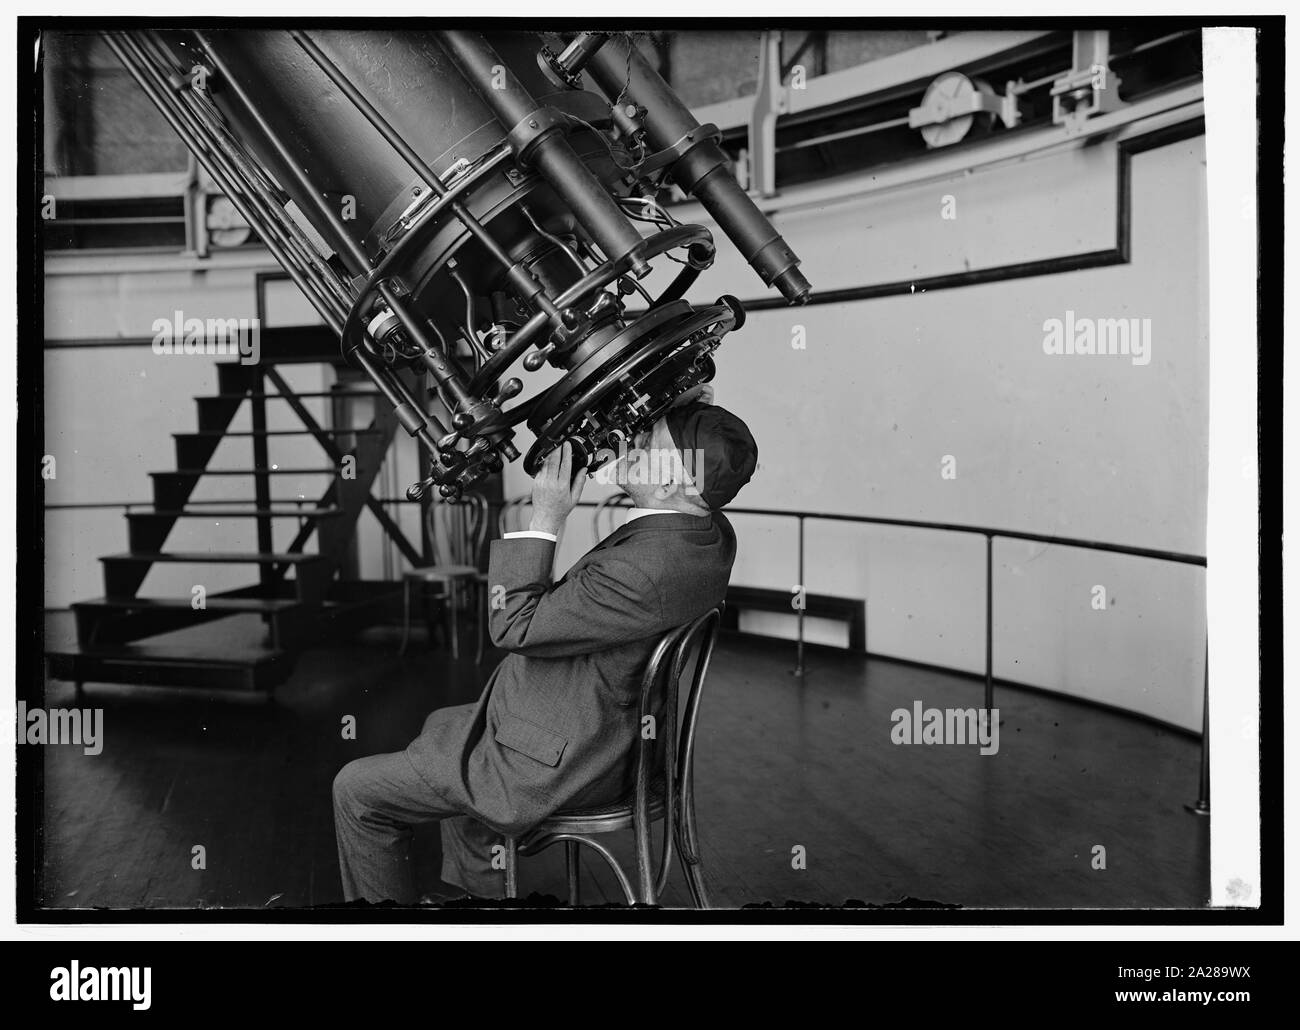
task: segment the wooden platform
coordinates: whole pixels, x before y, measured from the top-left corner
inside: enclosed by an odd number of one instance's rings
[[[983,685],[971,680],[828,649],[809,648],[804,682],[789,675],[793,657],[789,643],[724,635],[715,658],[702,713],[698,764],[700,821],[709,883],[719,906],[800,902],[890,904],[906,899],[972,907],[1201,907],[1208,896],[1209,821],[1183,812],[1198,782],[1198,748],[1195,739],[1073,701],[1000,687],[1000,753],[982,758],[972,746],[899,746],[890,742],[891,712],[919,701],[937,707],[978,705]],[[72,747],[45,748],[44,900],[51,907],[300,907],[341,901],[329,795],[333,775],[351,757],[403,748],[432,708],[472,701],[491,668],[419,651],[398,658],[396,634],[371,630],[368,641],[306,651],[271,705],[207,693],[91,685],[89,702],[104,709],[104,753],[91,757]],[[565,886],[559,853],[522,862],[521,888],[561,895]],[[423,889],[438,888],[438,833],[432,827],[416,835]],[[618,897],[608,874],[584,869],[585,898],[594,902]],[[58,682],[47,690],[46,706],[72,705],[72,689]],[[665,904],[686,904],[686,891],[675,872]],[[189,856],[196,843],[207,848],[207,870],[193,871]],[[341,719],[355,716],[359,740],[341,740]],[[1092,869],[1093,846],[1106,848],[1107,869]],[[805,849],[807,869],[791,868],[795,847]],[[629,855],[628,843],[617,837],[616,854]]]

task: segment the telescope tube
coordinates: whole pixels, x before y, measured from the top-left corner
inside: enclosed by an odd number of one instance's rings
[[[620,34],[608,39],[587,61],[586,70],[613,104],[631,102],[644,109],[643,124],[648,142],[657,152],[679,147],[682,152],[671,173],[681,189],[695,196],[739,249],[766,285],[775,285],[789,304],[804,304],[812,288],[798,268],[800,260],[729,172],[725,155],[680,99],[637,50],[628,37]]]

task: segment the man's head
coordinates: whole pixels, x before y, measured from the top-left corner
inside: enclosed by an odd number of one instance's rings
[[[617,485],[640,507],[668,509],[703,516],[728,504],[752,475],[757,465],[757,446],[745,423],[726,409],[706,403],[693,402],[672,409],[634,440],[628,454],[620,457],[614,470]]]

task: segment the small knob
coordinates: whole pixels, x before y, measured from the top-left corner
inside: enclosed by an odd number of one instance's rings
[[[698,241],[688,248],[688,260],[691,267],[700,270],[709,268],[714,260],[715,252],[713,246]]]
[[[517,395],[522,391],[523,385],[521,380],[517,378],[512,378],[502,383],[497,392],[496,398],[498,402],[503,402],[512,398]]]
[[[452,419],[452,423],[455,429],[462,432],[472,427],[474,423],[474,417],[470,414],[466,412],[461,412],[454,415]]]
[[[534,372],[541,368],[555,348],[553,343],[548,343],[543,347],[526,356],[524,360],[524,366],[527,371]]]

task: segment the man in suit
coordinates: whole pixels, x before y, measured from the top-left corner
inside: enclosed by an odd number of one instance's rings
[[[671,409],[616,462],[614,479],[634,503],[626,522],[578,560],[559,582],[551,582],[557,538],[581,495],[587,476],[573,477],[569,445],[552,452],[533,481],[531,526],[491,544],[488,584],[491,640],[510,654],[496,668],[477,703],[435,710],[405,751],[359,759],[342,768],[334,783],[336,830],[346,900],[416,902],[410,845],[414,825],[440,820],[443,846],[443,880],[478,897],[503,896],[502,834],[520,835],[555,811],[614,803],[632,788],[640,676],[656,644],[665,633],[718,606],[725,594],[736,550],[735,532],[720,510],[754,474],[757,446],[743,421],[722,408],[697,399]]]

